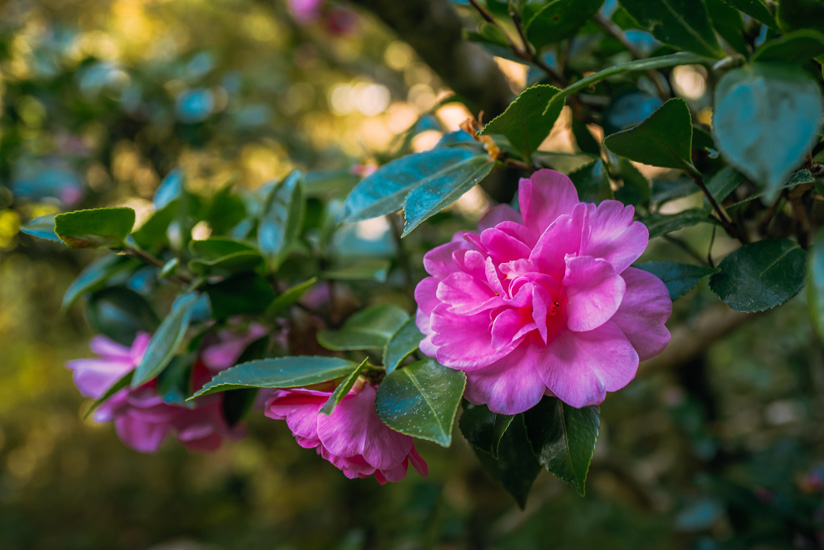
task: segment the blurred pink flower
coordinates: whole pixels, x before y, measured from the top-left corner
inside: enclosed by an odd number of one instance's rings
[[[334,35],[344,35],[354,30],[357,20],[355,13],[348,9],[328,2],[324,0],[289,0],[289,8],[297,22],[303,25],[320,21],[328,32]]]
[[[428,466],[416,449],[412,438],[390,429],[379,420],[375,408],[376,388],[368,383],[352,390],[338,405],[330,417],[319,412],[334,390],[296,389],[276,391],[266,404],[265,415],[278,420],[285,419],[300,446],[308,449],[315,448],[322,457],[343,471],[347,478],[366,478],[374,474],[379,484],[401,481],[405,476],[410,462],[418,473],[423,476],[428,475]]]
[[[222,411],[222,395],[212,395],[199,398],[193,402],[193,408],[166,403],[158,393],[155,380],[136,388],[126,387],[116,392],[94,412],[93,418],[99,422],[114,422],[116,431],[122,442],[134,450],[147,453],[155,452],[171,432],[189,449],[209,451],[217,449],[224,438],[238,439],[245,431],[239,426],[232,427],[227,424]],[[130,349],[101,336],[94,337],[89,346],[99,358],[70,361],[67,365],[73,372],[75,384],[84,396],[96,399],[102,397],[110,387],[138,365],[150,341],[150,335],[141,332],[135,339]],[[196,361],[192,374],[192,387],[196,390],[212,378],[212,371],[201,361]]]
[[[216,333],[211,333],[206,337],[200,358],[209,369],[215,372],[234,366],[245,349],[253,342],[263,337],[267,332],[267,328],[259,323],[251,323],[248,327],[241,330],[236,326],[231,326],[219,329]]]
[[[426,335],[419,349],[448,367],[465,371],[468,379],[466,397],[475,404],[485,404],[495,413],[516,414],[535,406],[544,395],[554,395],[575,408],[602,403],[607,392],[621,389],[634,378],[639,362],[660,353],[671,339],[665,324],[673,307],[665,284],[652,274],[629,266],[643,253],[649,240],[646,226],[633,220],[634,208],[609,199],[597,205],[579,202],[576,189],[568,177],[551,170],[541,170],[519,183],[520,213],[505,204],[493,208],[479,221],[479,233],[458,233],[450,242],[426,253],[423,266],[431,276],[420,281],[415,292],[418,328]]]

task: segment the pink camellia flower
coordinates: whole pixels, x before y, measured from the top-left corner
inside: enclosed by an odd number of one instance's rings
[[[428,466],[416,449],[412,438],[391,429],[381,422],[375,410],[376,388],[370,384],[357,384],[339,404],[330,416],[318,413],[334,390],[301,389],[277,390],[266,403],[265,416],[280,420],[285,419],[300,446],[308,449],[315,448],[322,457],[343,471],[347,478],[366,478],[374,474],[379,484],[401,481],[405,476],[410,462],[419,474],[425,477],[428,473]]]
[[[137,388],[126,387],[118,391],[98,408],[92,416],[99,422],[113,421],[118,436],[124,444],[137,451],[149,453],[156,451],[171,432],[189,449],[209,451],[217,449],[224,438],[238,439],[245,432],[241,426],[228,426],[222,411],[222,396],[217,394],[195,399],[193,408],[166,403],[155,387],[157,382],[153,380]],[[130,349],[101,336],[94,337],[89,346],[100,358],[70,361],[67,365],[73,372],[75,384],[84,396],[97,399],[103,396],[109,388],[138,365],[150,341],[150,335],[141,333],[135,339]],[[192,380],[193,389],[198,389],[212,378],[212,371],[203,361],[198,360],[193,367]]]
[[[607,392],[623,388],[634,378],[639,362],[662,352],[671,337],[665,325],[673,306],[664,282],[647,272],[629,267],[645,250],[649,237],[645,225],[633,221],[634,208],[609,199],[597,205],[579,202],[576,189],[566,176],[551,170],[541,170],[519,183],[520,213],[505,204],[492,208],[479,222],[480,233],[458,233],[451,242],[427,252],[423,264],[429,275],[416,286],[417,326],[426,336],[420,346],[421,351],[448,367],[465,371],[468,380],[466,398],[476,404],[486,404],[493,413],[514,414],[530,409],[545,395],[553,395],[576,408],[602,403]]]

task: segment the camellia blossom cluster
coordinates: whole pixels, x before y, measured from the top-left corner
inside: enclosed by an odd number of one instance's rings
[[[116,392],[94,412],[93,417],[98,422],[113,422],[119,438],[130,448],[145,453],[154,453],[171,433],[191,450],[209,451],[217,449],[224,438],[237,439],[244,435],[242,426],[229,426],[224,417],[222,409],[223,395],[211,395],[196,399],[192,408],[168,403],[157,392],[156,381],[153,380],[137,388],[126,387]],[[136,368],[148,347],[150,336],[140,332],[130,347],[125,347],[103,336],[96,336],[90,343],[90,348],[99,357],[70,361],[67,365],[73,372],[75,384],[84,396],[99,399],[121,378]],[[253,325],[245,335],[239,335],[226,331],[219,332],[215,344],[206,348],[193,366],[192,379],[193,388],[198,389],[211,379],[216,372],[232,366],[250,341],[260,337],[264,331],[263,327]]]
[[[410,463],[421,476],[428,475],[428,466],[415,447],[413,438],[390,429],[379,418],[375,410],[376,387],[368,383],[359,383],[341,401],[330,415],[321,414],[320,410],[335,390],[303,389],[277,390],[267,402],[264,414],[272,419],[285,420],[300,446],[309,449],[314,448],[325,459],[343,471],[348,478],[367,478],[373,474],[380,484],[400,481],[405,477]]]
[[[476,404],[485,404],[495,413],[514,414],[530,409],[546,395],[554,395],[575,408],[602,403],[607,393],[624,388],[635,376],[640,361],[662,352],[671,337],[665,325],[673,307],[667,288],[658,277],[630,265],[642,255],[650,239],[645,225],[633,220],[634,208],[609,199],[598,205],[580,202],[574,185],[568,177],[551,170],[541,170],[519,183],[520,213],[506,204],[494,207],[479,221],[479,233],[458,233],[450,242],[426,253],[423,264],[429,275],[416,286],[417,326],[426,336],[419,348],[447,367],[464,371],[467,377],[466,398]]]

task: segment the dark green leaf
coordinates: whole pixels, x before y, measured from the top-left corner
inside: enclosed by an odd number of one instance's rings
[[[475,157],[455,166],[447,175],[435,180],[431,179],[413,189],[406,198],[404,204],[405,223],[402,237],[406,236],[424,221],[453,203],[488,175],[494,166],[494,162],[486,154],[480,154]]]
[[[704,277],[717,273],[719,269],[706,266],[674,262],[648,262],[634,266],[655,275],[665,283],[670,294],[671,300],[676,300],[686,294],[696,286]]]
[[[609,179],[604,166],[603,161],[599,159],[582,167],[568,175],[575,185],[578,192],[579,199],[583,202],[599,203],[604,200],[613,198],[613,193],[611,188]]]
[[[260,275],[255,273],[245,273],[208,286],[204,289],[210,300],[213,318],[218,321],[236,315],[259,314],[265,312],[275,300],[275,293],[268,281]]]
[[[56,242],[62,242],[58,236],[54,233],[54,219],[56,215],[52,214],[36,218],[21,227],[20,231],[31,236]]]
[[[818,135],[821,117],[824,112],[819,86],[811,76],[799,66],[772,64],[756,64],[731,71],[722,78],[716,90],[713,131],[718,147],[728,162],[764,188],[768,199],[772,200],[780,187],[808,154]]]
[[[563,102],[559,102],[550,104],[550,100],[561,90],[552,86],[546,85],[540,85],[525,89],[507,108],[503,113],[488,123],[480,133],[484,135],[504,135],[513,147],[527,159],[531,158],[532,154],[547,137],[551,131],[563,107]]]
[[[782,30],[790,30],[810,28],[824,32],[824,3],[820,0],[781,0],[778,4],[777,15],[777,19]]]
[[[86,317],[89,324],[95,332],[105,335],[123,345],[130,346],[138,333],[142,332],[153,333],[159,322],[158,317],[146,300],[140,295],[129,289],[121,287],[111,287],[102,289],[91,294],[86,309]]]
[[[687,177],[682,177],[674,180],[654,180],[652,186],[652,192],[651,201],[659,206],[669,201],[695,194],[700,192],[700,188],[698,188],[693,180]]]
[[[617,174],[621,179],[623,184],[615,193],[615,198],[628,205],[647,207],[650,203],[651,197],[651,188],[650,183],[642,173],[627,159],[620,158],[618,163]]]
[[[619,0],[622,7],[644,28],[652,33],[654,37],[666,44],[704,56],[720,58],[725,55],[717,40],[711,25],[704,0]]]
[[[305,205],[302,193],[301,181],[304,175],[299,171],[294,171],[285,179],[272,189],[267,198],[263,213],[258,230],[258,244],[269,264],[270,269],[275,271],[290,252],[291,247],[298,236],[304,215]]]
[[[723,202],[744,179],[742,175],[732,167],[727,166],[715,174],[706,184],[706,186],[713,198],[719,203]]]
[[[758,21],[775,29],[779,28],[769,9],[764,3],[763,0],[723,0],[728,4],[751,16]]]
[[[695,225],[699,223],[713,223],[714,221],[706,212],[696,209],[689,209],[678,213],[670,215],[657,213],[648,216],[640,220],[647,226],[651,239],[686,227]]]
[[[141,361],[136,368],[134,378],[132,382],[132,387],[137,387],[151,380],[157,376],[166,368],[182,342],[189,325],[195,304],[200,296],[196,293],[188,293],[178,297],[173,304],[170,313],[163,321],[154,334]]]
[[[446,368],[431,359],[417,362],[392,372],[385,377],[378,389],[376,401],[377,414],[385,424],[396,431],[415,437],[432,441],[447,448],[451,443],[453,422],[465,387],[466,377],[462,371]]]
[[[706,4],[711,21],[718,34],[734,49],[739,53],[743,55],[748,55],[749,51],[748,44],[744,35],[744,27],[743,20],[739,11],[728,4],[723,0],[706,0]]]
[[[812,321],[813,327],[820,340],[824,341],[824,230],[819,232],[813,244],[811,253],[808,260],[807,273],[809,283],[807,287],[807,299],[810,316]]]
[[[386,280],[391,262],[385,259],[370,258],[353,261],[341,266],[334,267],[321,273],[321,277],[325,279],[338,280],[374,280],[382,283]]]
[[[145,250],[153,251],[162,249],[168,242],[167,232],[170,225],[177,215],[180,205],[180,200],[174,200],[168,204],[162,209],[154,212],[139,228],[132,233],[131,237],[139,247]]]
[[[237,195],[232,193],[232,184],[227,184],[215,193],[203,215],[203,220],[207,222],[215,235],[221,235],[225,234],[240,223],[246,217],[246,208],[243,199]]]
[[[515,417],[516,416],[493,413],[484,405],[474,405],[470,404],[464,410],[459,420],[459,427],[463,435],[474,448],[488,454],[493,458],[497,459],[501,440]]]
[[[404,359],[417,350],[420,343],[424,336],[417,327],[416,323],[414,318],[410,318],[398,328],[388,341],[384,349],[383,359],[383,363],[387,373],[390,373],[398,367]]]
[[[637,126],[649,117],[663,105],[662,99],[656,96],[640,90],[633,89],[624,93],[620,93],[612,97],[602,116],[602,127],[606,136]]]
[[[458,148],[438,149],[406,156],[384,165],[357,185],[346,199],[343,222],[354,222],[388,214],[401,209],[408,194],[417,186],[431,183],[435,186],[442,185],[450,185],[465,163],[475,164],[478,154],[472,151]]]
[[[685,101],[677,97],[668,101],[638,126],[609,136],[605,140],[605,146],[615,154],[642,163],[656,166],[681,169],[691,165],[692,131],[692,123],[689,109]]]
[[[268,308],[266,312],[266,317],[275,317],[285,312],[288,308],[296,303],[317,281],[317,277],[312,277],[311,279],[297,284],[290,288],[280,295],[278,295]]]
[[[824,53],[824,34],[810,29],[803,29],[785,35],[767,42],[760,47],[752,56],[752,61],[767,62],[773,61],[783,63],[807,63],[811,59]]]
[[[538,5],[538,9],[534,13],[531,9],[535,4],[526,4],[524,14],[525,28],[528,39],[539,50],[546,45],[570,38],[586,23],[596,15],[604,0],[552,0]]]
[[[543,467],[574,488],[583,496],[585,492],[585,483],[599,432],[599,406],[589,406],[578,409],[571,407],[554,397],[545,397],[538,405],[523,414],[529,438],[538,460]]]
[[[73,282],[66,291],[63,298],[61,309],[66,310],[83,294],[102,288],[109,279],[119,273],[131,270],[140,265],[139,261],[128,257],[108,254],[99,258],[87,266]]]
[[[156,383],[156,388],[158,393],[166,403],[188,407],[192,405],[186,402],[187,396],[191,394],[192,357],[182,355],[178,355],[173,357],[166,368],[157,376]]]
[[[82,210],[55,215],[55,224],[54,231],[65,244],[72,248],[93,248],[122,246],[124,240],[130,233],[135,221],[135,212],[130,208],[101,208],[97,209]]]
[[[334,357],[306,356],[284,357],[263,359],[240,364],[220,372],[209,382],[193,395],[190,399],[209,394],[244,388],[289,388],[309,386],[348,376],[358,367],[357,363]]]
[[[585,123],[576,118],[573,117],[571,125],[571,129],[576,142],[580,150],[585,153],[597,156],[600,156],[601,152],[600,144],[589,130]]]
[[[99,398],[94,401],[84,415],[84,420],[89,418],[97,408],[104,403],[116,393],[130,384],[134,374],[133,370],[127,373],[114,384]]]
[[[197,240],[189,242],[189,249],[196,258],[189,263],[189,269],[196,273],[206,275],[212,274],[226,276],[253,270],[263,264],[263,259],[258,250],[249,244],[222,237],[213,237],[205,240]]]
[[[341,401],[350,391],[354,386],[357,381],[360,374],[367,363],[366,358],[355,370],[339,383],[335,390],[326,402],[321,408],[319,412],[328,416],[332,414],[337,406]]]
[[[184,175],[181,169],[178,168],[169,173],[163,180],[158,187],[153,198],[153,204],[156,210],[161,210],[173,201],[179,198],[183,190],[184,182]]]
[[[402,326],[409,316],[402,308],[388,304],[383,304],[367,308],[349,317],[340,330],[326,330],[318,333],[318,341],[326,348],[332,350],[348,350],[383,349],[396,331]]]
[[[745,245],[726,257],[718,266],[720,271],[710,278],[710,288],[728,305],[733,309],[744,312],[758,312],[779,306],[794,297],[804,286],[807,254],[797,243],[784,239],[769,239]]]
[[[482,466],[506,491],[512,495],[521,508],[525,506],[528,494],[537,476],[541,469],[541,465],[535,457],[526,429],[523,415],[516,415],[501,439],[497,460],[488,454],[473,447]]]

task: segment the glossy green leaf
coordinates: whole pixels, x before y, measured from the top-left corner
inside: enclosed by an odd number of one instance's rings
[[[210,300],[213,319],[219,320],[238,315],[260,314],[265,312],[273,304],[276,295],[270,283],[261,275],[254,273],[243,273],[214,284],[208,285],[204,289]]]
[[[167,232],[170,225],[177,215],[180,205],[180,200],[174,200],[161,209],[156,211],[137,229],[132,233],[131,237],[140,248],[149,251],[154,251],[162,249],[168,242]]]
[[[54,217],[55,224],[54,230],[60,239],[68,246],[72,248],[93,248],[122,246],[125,239],[131,231],[135,221],[135,212],[130,208],[98,208],[100,209],[81,210],[60,214]]]
[[[465,387],[466,377],[462,371],[447,368],[430,359],[417,362],[394,371],[386,376],[378,388],[376,406],[378,415],[385,424],[396,431],[415,437],[432,441],[447,448],[451,443],[453,422]]]
[[[713,198],[719,203],[723,202],[744,179],[743,175],[730,166],[726,166],[714,175],[711,179],[706,182],[706,186]]]
[[[141,264],[138,260],[124,256],[107,254],[90,263],[71,284],[64,295],[62,302],[61,309],[65,311],[82,295],[96,290],[103,287],[108,280],[118,274],[135,268]]]
[[[195,304],[200,296],[196,293],[188,293],[178,297],[173,304],[170,313],[163,321],[153,335],[151,340],[141,361],[136,368],[134,378],[131,383],[132,387],[137,387],[156,377],[166,368],[182,342],[189,325]]]
[[[529,492],[537,476],[541,469],[541,465],[533,452],[532,446],[525,427],[523,415],[516,415],[503,435],[498,448],[498,455],[497,459],[473,446],[480,463],[483,467],[516,501],[521,508],[525,507]]]
[[[276,297],[266,311],[266,317],[275,317],[287,311],[287,309],[296,303],[317,281],[317,276],[297,284],[287,290],[280,295]]]
[[[95,410],[109,399],[116,393],[130,384],[134,374],[134,370],[131,370],[116,382],[100,397],[94,401],[84,415],[84,420],[92,416]]]
[[[524,13],[525,29],[529,41],[539,50],[546,45],[570,38],[586,23],[596,15],[604,0],[551,0],[537,4],[526,4]]]
[[[713,119],[713,133],[718,147],[728,162],[765,189],[768,199],[772,199],[779,188],[809,153],[813,143],[817,140],[821,117],[824,112],[819,84],[800,66],[772,64],[755,64],[731,71],[720,80],[715,95],[715,109]]]
[[[541,465],[556,476],[577,490],[579,494],[584,495],[587,475],[599,433],[599,406],[591,406],[578,409],[571,407],[554,397],[545,397],[538,405],[523,414],[528,434],[534,451]]]
[[[720,270],[710,278],[710,287],[730,308],[743,312],[758,312],[779,306],[794,297],[804,287],[805,279],[807,253],[797,243],[784,239],[768,239],[746,245],[727,256],[718,266]]]
[[[258,246],[268,261],[270,269],[276,270],[289,253],[294,242],[298,236],[304,215],[305,205],[302,193],[302,187],[301,183],[303,176],[300,171],[294,171],[285,179],[274,187],[266,199],[262,217],[258,229]]]
[[[571,125],[571,129],[577,145],[582,152],[596,156],[600,156],[601,152],[600,144],[589,130],[586,124],[573,116]]]
[[[599,159],[576,170],[568,175],[574,184],[577,190],[579,198],[582,202],[600,203],[601,201],[613,198],[613,194],[608,176],[602,160]]]
[[[253,408],[258,392],[258,388],[242,388],[223,392],[222,411],[225,419],[230,426],[236,425]],[[269,349],[271,339],[268,334],[249,344],[235,363],[240,364],[264,358]]]
[[[682,263],[678,262],[649,262],[635,265],[638,268],[653,274],[663,281],[669,290],[670,296],[673,301],[685,295],[697,285],[703,278],[713,274],[719,272],[719,269],[706,266]]]
[[[434,187],[441,186],[452,187],[452,183],[462,171],[464,164],[477,164],[478,153],[459,148],[436,149],[403,157],[385,165],[363,180],[352,190],[345,202],[344,222],[354,222],[388,214],[400,210],[404,205],[404,200],[415,187],[431,183]]]
[[[383,363],[387,373],[394,371],[400,365],[403,360],[417,350],[421,341],[424,336],[420,331],[417,326],[414,318],[410,318],[400,326],[390,338],[385,346],[383,356]]]
[[[389,260],[377,258],[366,258],[352,261],[340,266],[331,268],[321,273],[321,277],[325,279],[338,280],[371,280],[382,282],[386,280],[391,263]]]
[[[54,231],[54,219],[56,215],[52,214],[51,215],[41,216],[31,220],[30,222],[20,227],[20,231],[31,236],[46,240],[57,242],[62,242]]]
[[[409,315],[402,309],[389,303],[370,307],[360,311],[349,317],[339,330],[326,330],[318,333],[318,342],[329,350],[350,350],[383,349],[396,331],[409,319]]]
[[[345,378],[340,382],[332,394],[318,412],[328,416],[332,414],[337,406],[350,391],[354,386],[363,369],[367,363],[367,359],[363,359],[365,360],[358,366]]]
[[[820,340],[824,342],[824,230],[819,232],[814,242],[808,259],[807,270],[808,283],[807,288],[807,301],[810,315],[813,327]]]
[[[656,166],[672,168],[682,168],[691,165],[692,123],[690,112],[685,100],[677,98],[669,100],[648,118],[636,127],[607,136],[604,143],[607,148],[614,153],[634,161]]]
[[[349,376],[358,364],[341,358],[314,356],[292,356],[263,359],[240,364],[220,372],[189,399],[203,395],[245,388],[284,388],[305,387]]]
[[[459,427],[466,440],[476,449],[484,452],[497,459],[501,440],[512,422],[515,416],[492,413],[486,406],[469,404],[464,410],[459,420]]]
[[[776,22],[768,7],[765,4],[763,0],[723,0],[728,4],[751,16],[758,21],[775,29],[779,28]]]
[[[508,106],[504,113],[495,118],[486,125],[480,133],[484,135],[504,135],[513,147],[527,159],[531,158],[532,154],[550,133],[563,108],[563,102],[550,103],[551,99],[561,90],[549,85],[538,85],[526,89]]]
[[[665,214],[655,213],[640,220],[647,226],[649,233],[651,239],[683,228],[692,226],[701,223],[714,223],[713,218],[703,211],[698,209],[689,209],[678,213],[669,215]]]
[[[188,246],[195,259],[188,264],[189,269],[196,273],[206,275],[212,274],[226,276],[253,270],[263,264],[263,258],[258,250],[249,244],[223,237],[213,237],[208,239],[191,241]]]
[[[85,308],[86,318],[93,331],[106,336],[125,346],[130,346],[138,333],[142,332],[153,333],[159,322],[158,317],[145,298],[133,291],[123,287],[116,286],[101,289],[91,294]]]
[[[767,42],[760,47],[752,56],[752,61],[788,63],[807,63],[811,59],[824,53],[824,34],[810,29],[803,29],[785,35]]]
[[[709,19],[704,0],[619,0],[622,7],[645,29],[652,33],[654,37],[666,44],[704,56],[719,58],[724,57],[724,52],[717,40]]]

